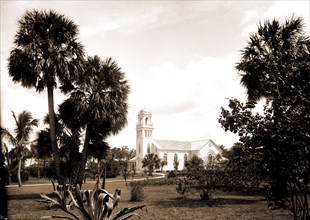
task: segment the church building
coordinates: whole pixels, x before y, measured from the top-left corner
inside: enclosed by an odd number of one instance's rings
[[[146,109],[142,109],[138,114],[138,121],[136,127],[136,157],[130,160],[129,163],[130,169],[134,169],[138,172],[143,172],[145,168],[142,168],[142,161],[145,156],[150,153],[157,154],[161,161],[165,161],[165,166],[163,167],[163,171],[169,171],[174,170],[175,161],[179,161],[178,170],[184,170],[186,161],[191,159],[194,154],[201,158],[207,163],[211,163],[216,156],[217,155],[222,153],[222,150],[210,139],[191,141],[160,140],[153,138],[153,131],[154,129],[152,121],[152,113]]]

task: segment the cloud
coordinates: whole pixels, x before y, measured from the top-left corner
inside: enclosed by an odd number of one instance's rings
[[[239,81],[236,70],[234,70],[235,57],[224,58],[204,57],[197,61],[192,61],[184,68],[180,69],[171,63],[166,63],[162,65],[151,67],[146,75],[151,76],[146,79],[140,79],[138,83],[133,88],[143,92],[143,94],[135,94],[137,100],[144,100],[149,107],[153,109],[160,109],[166,106],[176,106],[173,110],[179,113],[178,106],[185,106],[186,103],[192,107],[188,108],[191,110],[197,106],[207,105],[210,106],[218,106],[224,102],[226,97],[235,96],[240,97],[242,88],[240,89]]]
[[[284,21],[290,18],[294,15],[298,18],[300,16],[304,18],[306,32],[309,34],[309,29],[310,23],[309,25],[310,17],[309,18],[310,10],[310,1],[275,1],[272,5],[265,10],[258,10],[254,9],[246,11],[242,20],[241,24],[243,27],[242,36],[247,37],[252,33],[254,33],[257,29],[257,24],[266,20],[277,19]]]
[[[240,85],[238,75],[234,67],[236,56],[231,56],[226,58],[208,57],[204,57],[197,61],[190,61],[184,68],[180,68],[172,63],[166,63],[151,67],[143,74],[146,76],[132,81],[132,92],[130,96],[130,101],[133,105],[128,116],[130,119],[128,126],[118,135],[118,139],[112,137],[109,140],[112,145],[118,141],[123,139],[123,144],[117,145],[125,145],[125,143],[129,143],[135,147],[135,138],[128,135],[135,135],[135,125],[137,118],[138,111],[146,106],[153,114],[154,132],[154,137],[158,139],[183,140],[193,141],[201,139],[212,138],[216,143],[230,146],[236,140],[236,136],[228,133],[225,133],[218,122],[221,106],[227,106],[228,102],[227,98],[234,97],[244,100],[245,96],[244,90]],[[127,141],[130,137],[131,141]]]
[[[125,37],[129,34],[154,28],[156,26],[161,26],[163,21],[168,21],[173,18],[175,14],[171,8],[172,7],[164,7],[160,5],[156,5],[156,7],[148,7],[147,4],[145,5],[138,4],[133,2],[133,3],[127,5],[123,4],[113,4],[113,8],[119,6],[117,10],[104,11],[96,15],[91,16],[96,17],[102,20],[102,22],[98,22],[93,19],[93,23],[86,25],[81,27],[81,39],[88,38],[98,36],[99,33],[102,37],[106,33],[114,31],[120,34]]]

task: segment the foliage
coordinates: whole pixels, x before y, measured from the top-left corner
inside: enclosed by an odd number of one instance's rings
[[[241,60],[236,67],[242,74],[241,82],[247,90],[248,99],[245,104],[235,99],[229,101],[229,110],[222,108],[220,122],[223,128],[238,134],[240,142],[249,161],[253,161],[254,174],[266,181],[268,193],[267,197],[271,205],[280,208],[286,208],[291,211],[295,219],[309,219],[309,204],[308,200],[310,183],[310,150],[309,146],[310,116],[309,102],[310,98],[310,60],[310,39],[304,33],[302,19],[293,17],[282,24],[276,20],[268,21],[259,25],[257,33],[251,35],[248,44],[243,51]],[[263,106],[261,114],[254,113],[258,100],[262,100]]]
[[[131,172],[131,171],[132,170],[128,169],[129,163],[128,161],[121,161],[119,162],[120,166],[120,170],[125,181],[127,184],[127,179],[129,176]]]
[[[82,157],[80,165],[78,169],[78,174],[77,183],[81,184],[84,174],[89,149],[99,145],[107,150],[108,146],[104,141],[109,135],[118,133],[127,123],[128,95],[130,88],[125,78],[125,74],[112,58],[107,58],[106,60],[102,60],[97,56],[89,57],[86,63],[85,70],[80,76],[75,84],[73,89],[70,93],[70,97],[60,105],[59,110],[63,123],[73,131],[84,131],[84,140],[82,152]]]
[[[55,185],[52,180],[54,190],[53,194],[57,197],[53,199],[42,193],[39,195],[50,205],[55,206],[71,216],[70,217],[66,216],[57,215],[51,216],[44,216],[47,217],[54,218],[75,219],[79,220],[80,218],[70,210],[74,207],[79,210],[80,214],[82,215],[82,219],[89,220],[96,220],[107,219],[112,220],[123,219],[127,219],[133,216],[139,216],[135,211],[139,209],[143,209],[146,205],[137,206],[129,208],[125,208],[118,212],[112,215],[113,210],[116,208],[120,200],[121,190],[116,188],[113,195],[108,192],[104,189],[99,188],[99,182],[100,184],[99,177],[95,185],[93,190],[81,190],[78,184],[75,188],[71,185]]]
[[[145,197],[143,188],[144,186],[144,184],[139,181],[132,181],[130,184],[130,201],[143,201]]]
[[[124,146],[120,148],[112,148],[106,151],[102,153],[97,152],[96,155],[89,155],[93,158],[101,159],[98,156],[104,157],[104,159],[97,161],[89,161],[87,165],[88,169],[87,170],[87,175],[93,178],[96,176],[103,167],[106,168],[106,177],[109,178],[114,178],[119,175],[122,174],[122,175],[126,181],[127,179],[130,174],[130,170],[128,170],[128,160],[134,157],[134,151],[129,149],[127,146]],[[105,149],[106,150],[106,148],[102,147],[98,149],[104,150]],[[95,148],[90,148],[93,149]]]
[[[193,178],[199,178],[199,175],[200,177],[202,170],[203,172],[205,168],[203,159],[194,154],[190,161],[186,161],[185,166],[187,170],[188,176],[188,177]]]
[[[25,15],[19,19],[19,27],[14,39],[14,47],[10,53],[9,62],[9,74],[12,78],[13,82],[20,82],[23,87],[30,88],[34,87],[38,92],[42,92],[47,87],[49,118],[51,128],[50,132],[51,142],[57,175],[60,182],[64,181],[61,174],[60,161],[56,139],[56,130],[55,126],[53,91],[59,83],[61,91],[66,92],[72,90],[72,85],[83,68],[84,58],[84,53],[82,45],[77,40],[78,29],[73,21],[68,19],[64,16],[53,11],[42,11],[35,10],[31,11],[27,11]]]
[[[157,154],[150,153],[150,154],[145,155],[145,156],[142,161],[142,168],[146,167],[150,177],[151,175],[152,177],[152,174],[154,170],[155,169],[159,169],[160,167],[160,160]]]
[[[79,151],[79,147],[81,143],[79,132],[74,132],[64,124],[60,114],[55,114],[56,122],[56,132],[58,151],[60,162],[61,173],[63,178],[66,183],[75,183],[77,178],[77,169],[81,160],[81,154]],[[55,161],[53,161],[52,154],[53,153],[52,148],[50,136],[49,116],[47,115],[44,119],[45,125],[49,126],[44,129],[37,132],[37,138],[32,144],[31,148],[33,148],[34,156],[38,161],[43,163],[44,173],[50,178],[53,176],[57,176],[56,167]]]
[[[167,176],[167,178],[175,178],[177,176],[175,172],[174,171],[170,171]]]
[[[25,110],[16,116],[12,110],[12,114],[15,121],[16,126],[13,133],[6,129],[1,129],[1,135],[14,147],[8,154],[7,159],[8,170],[11,172],[10,175],[15,174],[14,177],[16,176],[20,188],[22,185],[22,181],[21,172],[24,167],[24,163],[27,157],[31,156],[30,151],[27,147],[30,143],[30,136],[33,131],[33,127],[38,127],[38,119],[33,119],[32,114],[28,111]],[[23,175],[23,180],[27,180],[28,175]],[[17,172],[16,170],[14,167],[17,167]]]
[[[114,160],[121,161],[127,161],[131,159],[135,156],[135,150],[133,149],[130,150],[128,147],[129,146],[122,146],[121,148],[115,147],[110,149],[108,157],[109,157]]]
[[[221,178],[218,183],[217,188],[227,191],[234,191],[253,194],[260,193],[264,192],[264,186],[266,182],[266,174],[260,165],[260,163],[256,160],[259,158],[252,154],[249,149],[245,147],[242,143],[238,142],[230,149],[225,151],[226,160],[221,162],[221,169],[217,170],[218,174]]]
[[[211,191],[219,187],[223,181],[223,176],[222,176],[224,168],[222,165],[222,157],[218,155],[214,160],[212,164],[207,166],[203,160],[194,154],[191,160],[187,161],[185,165],[187,170],[186,176],[178,179],[177,185],[176,189],[178,193],[185,197],[198,193],[201,200],[207,200],[211,199]]]

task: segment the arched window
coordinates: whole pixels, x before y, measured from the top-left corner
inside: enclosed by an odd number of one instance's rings
[[[209,153],[208,156],[208,162],[207,160],[208,165],[212,165],[213,163],[213,157],[211,153]]]
[[[145,120],[145,124],[148,124],[148,118],[146,116]]]
[[[178,156],[175,152],[174,157],[173,165],[176,172],[178,169],[179,163]]]
[[[164,153],[164,158],[163,159],[166,164],[167,164],[167,155],[168,154]]]
[[[148,143],[147,148],[147,154],[150,154],[150,145]]]
[[[178,156],[175,152],[174,157],[174,161],[178,161]]]
[[[187,161],[187,154],[184,154],[184,167]]]

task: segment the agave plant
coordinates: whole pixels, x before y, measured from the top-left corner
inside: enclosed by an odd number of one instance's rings
[[[81,190],[79,185],[74,187],[71,185],[57,185],[56,187],[53,181],[52,182],[54,190],[53,194],[56,196],[56,200],[46,195],[41,193],[40,196],[45,199],[45,202],[47,202],[52,206],[59,208],[71,216],[54,215],[52,216],[46,216],[43,218],[59,218],[75,220],[81,220],[79,219],[88,220],[117,220],[128,219],[133,216],[141,217],[134,211],[141,209],[142,211],[145,205],[137,206],[129,208],[125,208],[118,212],[112,215],[112,211],[116,208],[120,200],[121,190],[119,189],[115,189],[114,194],[111,194],[104,189],[98,188],[100,182],[98,178],[93,190]],[[79,217],[71,210],[73,207],[78,209],[80,211],[82,218]]]

